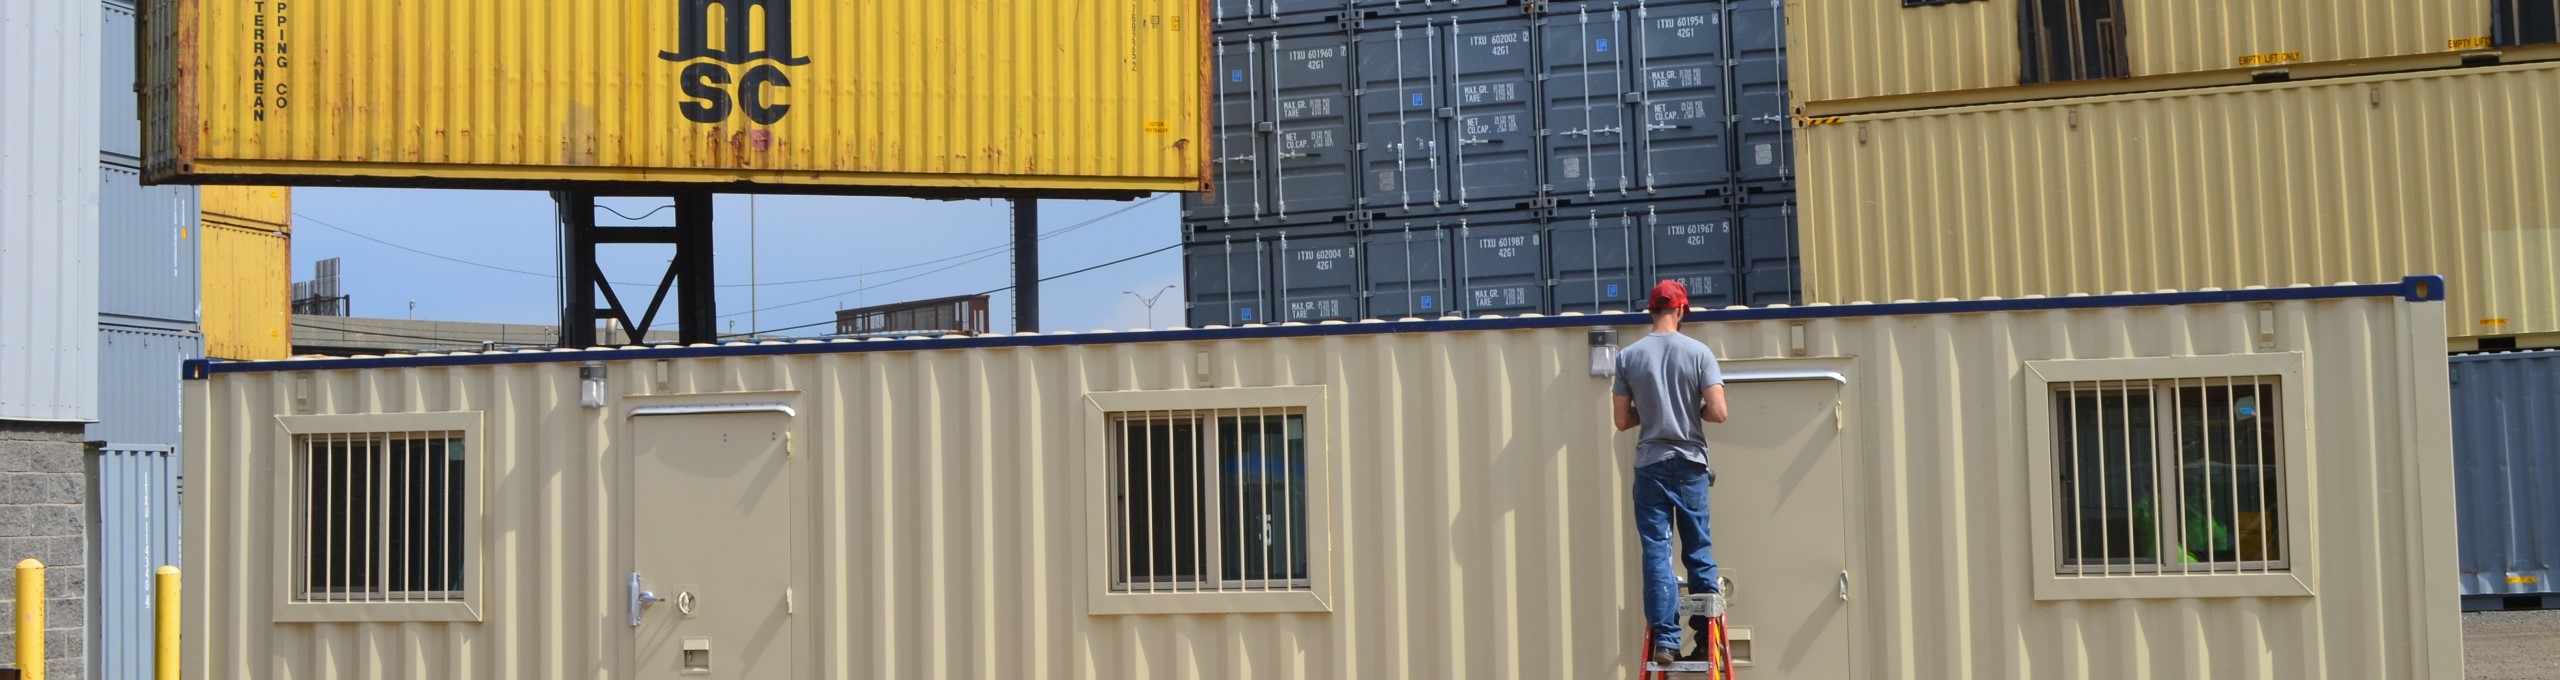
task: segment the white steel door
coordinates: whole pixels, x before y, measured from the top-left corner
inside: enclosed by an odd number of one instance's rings
[[[1717,483],[1710,493],[1712,537],[1719,566],[1732,589],[1727,616],[1738,678],[1850,678],[1848,609],[1855,594],[1854,574],[1846,573],[1846,509],[1838,404],[1844,388],[1838,381],[1818,380],[1728,383],[1729,422],[1707,428]]]
[[[647,416],[634,419],[636,450],[633,494],[635,549],[628,623],[634,628],[634,677],[646,680],[755,680],[792,677],[790,506],[793,486],[786,437],[789,415],[761,413]]]

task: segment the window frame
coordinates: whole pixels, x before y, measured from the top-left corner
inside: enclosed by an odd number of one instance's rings
[[[2307,412],[2313,396],[2302,384],[2303,356],[2298,352],[2235,355],[2024,361],[2026,439],[2031,535],[2030,564],[2035,600],[2064,600],[2229,597],[2287,597],[2316,595],[2318,567],[2317,522],[2311,510],[2316,490],[2310,485]],[[2090,575],[2065,574],[2066,561],[2059,544],[2063,517],[2057,504],[2063,493],[2057,457],[2055,389],[2075,383],[2133,381],[2212,380],[2248,378],[2274,387],[2275,437],[2279,447],[2282,529],[2276,537],[2285,571],[2262,573],[2179,573],[2112,570]],[[2154,452],[2171,444],[2154,439]]]
[[[2071,22],[2072,34],[2038,39],[2049,4],[2060,6],[2067,19],[2079,14],[2079,3],[2092,0],[2021,0],[2018,16],[2019,85],[2025,86],[2133,78],[2127,11],[2122,0],[2102,0],[2112,14],[2108,17]],[[2092,53],[2101,61],[2102,71],[2111,70],[2116,72],[2077,76],[2052,72],[2057,64],[2039,57],[2055,52],[2068,53],[2075,42],[2087,48],[2078,55],[2083,59],[2063,58],[2058,63],[2076,68]],[[2107,35],[2101,25],[2113,26],[2114,35]]]
[[[1332,442],[1326,388],[1322,386],[1125,391],[1088,393],[1084,437],[1086,454],[1086,529],[1088,614],[1103,615],[1332,612],[1334,560],[1332,545],[1336,530],[1333,511]],[[1113,524],[1116,514],[1112,422],[1120,415],[1142,416],[1149,411],[1182,411],[1247,410],[1287,409],[1302,417],[1304,451],[1307,573],[1303,589],[1261,591],[1185,592],[1121,588],[1114,583],[1113,556],[1117,547]]]
[[[488,546],[485,540],[485,459],[491,454],[483,433],[484,413],[476,411],[423,413],[277,416],[272,477],[273,622],[482,622]],[[302,589],[296,579],[308,557],[298,552],[299,506],[302,499],[295,493],[301,450],[297,440],[302,436],[355,434],[362,435],[395,434],[412,432],[458,432],[464,447],[463,471],[458,478],[464,489],[460,599],[438,602],[360,602],[300,600],[295,597]]]

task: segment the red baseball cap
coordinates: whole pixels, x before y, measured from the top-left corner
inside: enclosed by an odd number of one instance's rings
[[[1659,281],[1652,289],[1648,311],[1671,309],[1688,309],[1689,300],[1685,286],[1677,280],[1666,280]]]

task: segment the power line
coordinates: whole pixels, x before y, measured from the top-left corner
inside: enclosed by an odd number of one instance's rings
[[[485,342],[496,342],[492,340],[423,336],[326,326],[302,322],[293,322],[292,326],[313,330],[332,331],[352,335],[457,344],[477,344]]]
[[[1161,248],[1072,271],[1040,278],[1038,282],[1046,282],[1144,258],[1180,248],[1182,244],[1176,243]],[[723,338],[743,337],[791,331],[833,324],[833,320],[824,321],[780,328],[751,331],[747,333],[722,335]],[[983,296],[1015,289],[1015,285],[1008,285],[976,294]]]
[[[556,275],[535,272],[487,264],[448,256],[402,245],[351,230],[299,212],[294,212],[292,216],[353,236],[376,243],[416,254],[466,265],[499,271],[557,280]],[[633,285],[616,282],[616,285]]]
[[[440,254],[396,243],[359,232],[296,211],[293,216],[348,235],[407,252],[469,266],[557,281],[560,276],[483,263]],[[716,284],[715,288],[775,287],[852,279],[908,270],[975,256],[989,256],[993,253],[1007,251],[1012,247],[1009,243],[933,260],[884,269],[859,272],[853,274],[757,284]],[[1165,194],[1158,194],[1094,218],[1042,234],[1038,238],[1044,241],[1100,223],[1162,199]],[[616,286],[655,286],[651,283],[607,281]],[[866,287],[817,299],[828,299],[870,288]],[[636,218],[624,216],[635,221],[657,213],[653,211]],[[598,205],[609,212],[622,215],[606,206]]]
[[[937,260],[888,270],[878,270],[855,275],[842,276],[819,280],[831,280],[875,275],[956,260],[962,261],[906,277],[794,302],[720,315],[716,318],[727,319],[767,311],[771,311],[824,301],[947,271],[1010,251],[1010,243]],[[1051,232],[1038,238],[1043,240],[1091,226],[1121,215],[1163,198],[1167,194],[1158,194],[1128,206]]]
[[[628,221],[639,221],[674,207],[673,204],[662,205],[648,212],[636,217],[626,215],[608,205],[598,203],[595,207],[602,209]]]

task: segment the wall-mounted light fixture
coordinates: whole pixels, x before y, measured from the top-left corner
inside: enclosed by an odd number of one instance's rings
[[[606,403],[606,394],[607,372],[606,365],[600,361],[589,361],[581,364],[579,371],[581,384],[580,391],[580,403],[582,407],[592,409],[603,408]]]
[[[1590,364],[1590,376],[1596,378],[1613,378],[1615,374],[1615,356],[1618,349],[1615,330],[1603,328],[1589,330],[1588,340]]]

